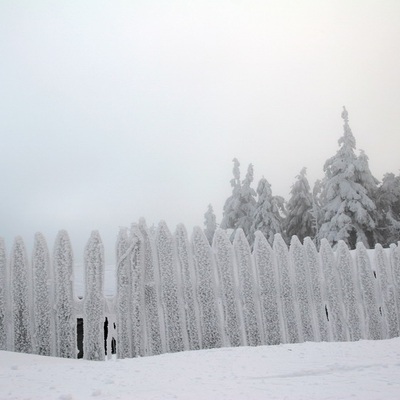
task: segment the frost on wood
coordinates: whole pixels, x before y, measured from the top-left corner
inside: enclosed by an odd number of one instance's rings
[[[172,236],[164,222],[160,222],[157,232],[156,239],[156,244],[158,255],[158,261],[160,270],[161,298],[164,315],[167,349],[170,353],[185,350],[185,340],[183,330],[184,322],[182,309],[180,287],[178,283],[178,278],[177,265],[174,252],[173,240]]]
[[[85,249],[84,259],[85,261],[85,285],[84,308],[84,358],[90,360],[104,360],[104,322],[105,318],[104,313],[104,300],[103,296],[104,282],[104,251],[102,242],[98,231],[93,231]]]
[[[0,238],[0,350],[7,350],[8,326],[7,317],[8,301],[7,284],[8,280],[6,268],[7,268],[6,252],[4,240],[3,238]]]
[[[131,307],[131,288],[132,284],[131,279],[130,260],[129,256],[132,249],[136,244],[130,242],[126,229],[121,229],[118,236],[116,248],[117,264],[116,268],[117,280],[116,312],[117,316],[117,354],[118,358],[128,358],[133,356],[131,342],[131,316],[132,312]]]
[[[343,303],[339,279],[337,275],[333,250],[326,239],[322,239],[320,251],[323,274],[325,278],[325,282],[327,293],[327,316],[332,333],[332,341],[345,341],[349,340],[349,335],[344,316]]]
[[[375,247],[374,258],[374,263],[376,267],[376,272],[380,287],[382,299],[381,306],[381,312],[383,317],[385,338],[390,338],[397,337],[400,335],[396,296],[396,289],[393,282],[389,261],[381,245],[377,244]]]
[[[374,276],[365,246],[360,241],[357,245],[356,259],[357,261],[357,274],[360,284],[362,300],[360,304],[362,304],[364,309],[365,327],[365,338],[375,340],[382,339],[382,319],[379,313],[379,308],[378,308],[375,283],[376,280]]]
[[[361,315],[362,311],[359,306],[360,302],[358,288],[355,279],[355,270],[348,247],[344,241],[339,241],[337,249],[337,268],[342,290],[343,302],[349,333],[349,339],[352,341],[358,340],[362,338],[362,322]]]
[[[184,226],[181,224],[176,227],[175,240],[177,252],[177,258],[180,268],[182,289],[184,306],[187,336],[190,350],[196,350],[200,349],[200,341],[199,336],[200,328],[198,324],[199,319],[197,302],[195,294],[195,273],[193,263],[193,259],[186,230]]]
[[[285,329],[285,342],[292,343],[298,343],[300,339],[299,334],[298,320],[295,309],[293,287],[293,278],[289,266],[289,260],[288,249],[280,234],[276,234],[274,239],[273,248],[276,256],[278,271],[279,269],[280,283],[280,298],[279,298],[283,312],[284,317],[283,317]]]
[[[216,264],[219,280],[220,292],[223,308],[223,328],[225,331],[225,337],[228,338],[228,345],[233,346],[240,346],[246,343],[242,330],[244,327],[241,306],[239,310],[237,287],[237,279],[234,274],[233,263],[233,247],[227,236],[225,231],[218,229],[214,236],[213,247],[215,255]]]
[[[298,308],[300,319],[299,323],[300,337],[301,341],[315,341],[314,325],[315,317],[310,294],[310,288],[311,286],[309,273],[306,262],[306,256],[305,251],[297,236],[293,236],[291,242],[289,254],[290,255],[291,265],[294,271],[295,285],[295,304]]]
[[[52,281],[50,265],[50,259],[49,252],[45,238],[41,233],[35,233],[32,261],[33,279],[33,295],[34,317],[34,335],[36,343],[35,353],[49,356],[54,354],[54,349],[53,347],[55,331],[54,322],[51,306],[51,295],[50,290],[55,288],[49,285]]]
[[[53,264],[55,275],[55,301],[56,323],[56,354],[58,357],[71,358],[76,358],[77,353],[76,342],[76,319],[74,313],[73,278],[73,255],[69,237],[66,231],[61,230],[56,237],[54,253]]]
[[[139,227],[143,240],[143,259],[144,298],[144,310],[146,323],[147,339],[147,353],[153,355],[157,355],[165,352],[166,351],[163,345],[163,335],[160,329],[160,317],[159,306],[160,308],[159,294],[158,290],[160,286],[157,259],[154,241],[148,230],[145,222],[142,218],[139,223]]]
[[[17,352],[28,353],[33,353],[32,336],[32,314],[30,309],[31,301],[31,294],[29,286],[30,278],[28,270],[28,264],[25,246],[22,238],[18,236],[15,240],[12,251],[10,265],[12,284],[12,311],[13,333],[13,350]]]
[[[255,232],[255,240],[253,254],[256,270],[258,274],[261,315],[264,334],[266,344],[273,345],[279,344],[284,342],[282,331],[283,321],[282,313],[278,305],[278,298],[279,294],[278,290],[279,282],[278,272],[276,268],[276,263],[272,249],[265,237],[260,231]]]
[[[308,236],[304,240],[304,248],[311,281],[311,305],[315,313],[316,323],[316,333],[315,340],[326,341],[330,341],[330,336],[328,322],[326,315],[325,304],[325,292],[324,288],[325,282],[323,278],[319,255],[313,242]]]
[[[133,224],[130,233],[130,240],[133,245],[128,252],[129,261],[129,265],[131,276],[130,304],[131,314],[131,348],[133,357],[144,356],[145,354],[146,328],[144,308],[144,297],[143,274],[143,239],[137,225]]]
[[[234,243],[234,250],[239,281],[239,297],[242,302],[243,317],[245,329],[247,345],[254,346],[262,345],[261,326],[261,322],[259,306],[256,301],[255,284],[256,281],[254,268],[253,266],[250,248],[242,229],[238,229],[235,236]]]
[[[195,227],[193,233],[192,239],[196,274],[197,288],[197,292],[200,315],[201,337],[201,348],[206,349],[222,347],[222,338],[220,317],[217,305],[216,286],[216,278],[214,274],[214,265],[212,261],[210,246],[204,234],[200,228]]]
[[[396,292],[397,307],[398,315],[400,315],[400,251],[399,247],[394,244],[390,244],[390,261],[391,265],[392,277],[396,291],[397,293]]]

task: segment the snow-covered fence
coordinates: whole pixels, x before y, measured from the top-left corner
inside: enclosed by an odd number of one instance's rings
[[[77,321],[83,321],[83,357],[92,360],[102,360],[111,353],[111,338],[116,338],[116,352],[119,359],[180,351],[232,346],[290,343],[305,341],[338,341],[391,338],[400,335],[400,250],[396,244],[385,250],[378,244],[374,250],[368,250],[361,244],[352,252],[340,241],[335,252],[324,239],[319,252],[309,237],[302,243],[294,236],[289,247],[277,233],[272,248],[261,232],[256,233],[252,252],[243,231],[238,230],[232,244],[225,231],[217,229],[211,246],[202,229],[195,228],[190,240],[182,224],[173,235],[163,221],[153,233],[142,219],[138,224],[121,231],[117,239],[116,281],[117,290],[114,296],[104,296],[104,249],[98,232],[93,232],[85,249],[85,288],[83,299],[74,294],[74,262],[72,249],[67,232],[59,231],[51,258],[44,236],[36,234],[31,262],[28,258],[22,238],[16,237],[9,259],[3,241],[0,237],[0,349],[73,358],[77,358],[77,341],[82,340],[77,333]]]

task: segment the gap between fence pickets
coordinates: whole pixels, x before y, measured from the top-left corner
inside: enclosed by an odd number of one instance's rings
[[[72,247],[66,231],[59,231],[51,258],[44,235],[36,234],[33,254],[29,261],[22,237],[16,238],[8,258],[3,239],[0,240],[0,349],[73,358],[77,357],[77,347],[83,348],[83,357],[92,360],[102,360],[116,350],[119,358],[153,355],[168,352],[230,346],[255,345],[324,340],[337,341],[399,337],[400,278],[400,248],[393,243],[388,250],[377,244],[374,250],[367,250],[361,242],[353,252],[341,241],[334,251],[326,240],[322,240],[319,253],[309,237],[303,244],[294,236],[289,248],[278,233],[272,246],[261,233],[257,233],[252,253],[242,230],[238,229],[232,244],[225,231],[217,229],[211,247],[201,228],[195,228],[190,239],[182,224],[173,235],[163,222],[155,232],[150,232],[143,220],[120,233],[117,242],[118,256],[115,268],[117,286],[115,296],[104,296],[104,248],[98,231],[93,232],[85,249],[85,292],[83,298],[75,296]],[[77,333],[77,320],[84,322]]]

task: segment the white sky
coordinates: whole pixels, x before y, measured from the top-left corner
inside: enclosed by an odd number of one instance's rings
[[[343,104],[348,108],[351,127],[359,149],[364,149],[369,158],[372,172],[380,180],[385,172],[399,173],[400,164],[400,2],[396,0],[275,1],[271,0],[111,1],[0,0],[0,164],[2,179],[0,202],[0,232],[10,249],[14,236],[23,235],[30,253],[33,235],[37,230],[44,233],[51,248],[58,229],[68,229],[78,260],[92,229],[98,229],[105,243],[107,260],[112,261],[118,228],[145,217],[149,225],[164,218],[172,231],[181,221],[190,229],[201,224],[208,204],[212,203],[220,221],[224,202],[231,192],[232,157],[240,159],[243,178],[250,162],[254,163],[256,183],[264,175],[272,185],[273,193],[288,197],[291,186],[302,167],[307,166],[310,183],[322,177],[324,161],[336,153],[343,128],[340,116]]]

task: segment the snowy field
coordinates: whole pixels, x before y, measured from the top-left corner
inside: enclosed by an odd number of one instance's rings
[[[288,345],[215,349],[162,355],[151,357],[100,362],[55,358],[0,351],[0,399],[53,399],[64,400],[87,399],[163,399],[207,400],[238,399],[303,399],[307,400],[348,399],[370,400],[375,399],[396,400],[400,399],[400,337],[391,340],[336,343],[308,343]]]

